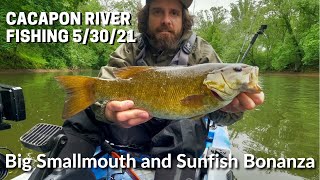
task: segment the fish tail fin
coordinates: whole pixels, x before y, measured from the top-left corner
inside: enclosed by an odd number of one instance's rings
[[[80,76],[57,76],[59,77],[55,77],[55,78],[65,90],[67,94],[67,97],[65,102],[64,107],[62,118],[65,119],[69,118],[83,110],[92,104],[96,101],[95,92],[95,85],[97,80],[96,78]]]

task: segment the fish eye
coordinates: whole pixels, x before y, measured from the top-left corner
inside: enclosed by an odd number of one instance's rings
[[[233,71],[240,72],[242,71],[242,68],[240,67],[234,67],[233,69],[235,70]]]

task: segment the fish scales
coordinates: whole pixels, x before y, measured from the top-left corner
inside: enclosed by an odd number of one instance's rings
[[[212,98],[211,91],[203,85],[204,76],[204,72],[200,72],[206,69],[195,72],[196,71],[185,71],[176,69],[176,71],[160,71],[154,70],[143,73],[140,73],[130,79],[119,80],[109,85],[103,80],[99,80],[96,91],[101,93],[95,98],[103,100],[103,99],[116,100],[134,100],[136,108],[146,109],[150,111],[152,116],[162,118],[167,117],[170,113],[172,119],[182,118],[181,115],[182,114],[188,115],[184,118],[189,117],[195,114],[202,114],[211,109],[208,105],[206,108],[199,106],[192,107],[181,104],[181,100],[189,96],[201,94],[208,96],[208,102],[212,102],[213,104],[219,100]]]

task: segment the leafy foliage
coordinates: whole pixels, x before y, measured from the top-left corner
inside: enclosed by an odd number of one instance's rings
[[[267,24],[266,36],[262,35],[259,37],[245,59],[245,63],[259,66],[262,70],[291,71],[300,71],[319,68],[319,4],[317,0],[262,0],[258,1],[250,0],[240,0],[230,5],[230,10],[220,7],[212,7],[208,10],[204,10],[196,12],[194,29],[199,35],[210,43],[223,60],[225,62],[235,62],[241,58],[249,45],[250,40],[257,31],[261,24]],[[114,28],[129,29],[137,30],[137,20],[136,15],[138,11],[142,6],[140,0],[52,0],[1,0],[0,5],[0,68],[68,68],[72,69],[85,68],[93,68],[97,69],[104,65],[106,65],[110,54],[117,48],[119,44],[111,45],[107,43],[89,43],[85,45],[72,42],[64,43],[6,43],[6,29],[42,29],[46,28],[55,29],[66,29],[70,32],[74,29],[84,29],[88,28],[100,30],[104,29],[111,30]],[[28,25],[10,26],[6,23],[6,14],[11,11],[16,12],[48,12],[52,11],[59,12],[103,12],[126,11],[132,13],[131,26],[86,26],[88,25],[63,26],[56,22],[53,26],[32,26]]]
[[[106,64],[109,56],[119,44],[112,45],[104,43],[89,43],[85,45],[76,43],[71,41],[67,43],[6,43],[6,30],[9,29],[66,29],[70,32],[74,29],[84,29],[88,28],[100,30],[103,29],[111,30],[113,28],[122,28],[120,27],[112,27],[108,26],[104,27],[100,26],[87,26],[82,23],[82,25],[68,26],[62,26],[61,24],[57,23],[51,26],[33,26],[29,25],[15,26],[9,26],[6,22],[6,14],[11,11],[18,13],[19,12],[82,12],[83,14],[86,12],[99,12],[103,10],[103,7],[98,0],[40,0],[28,0],[24,1],[18,0],[5,0],[0,2],[1,9],[0,12],[0,33],[1,37],[0,44],[0,68],[9,68],[13,69],[18,68],[55,68],[53,69],[66,68],[74,69],[83,68],[98,68]]]
[[[245,63],[257,65],[263,70],[292,71],[302,71],[308,69],[319,69],[319,3],[315,0],[307,1],[309,0],[264,0],[260,1],[244,0],[240,0],[236,3],[232,3],[230,11],[226,10],[221,7],[215,8],[215,12],[219,9],[219,17],[228,17],[219,22],[206,12],[201,12],[197,14],[196,29],[199,35],[208,41],[217,51],[225,62],[234,62],[242,57],[244,52],[249,45],[250,40],[262,24],[267,24],[266,36],[261,35],[257,40],[245,60]]]
[[[304,65],[312,65],[310,66],[317,65],[319,62],[319,24],[317,23],[318,24],[314,24],[308,31],[303,34],[304,36],[304,38],[302,38],[301,45],[305,53],[305,54],[302,60]]]

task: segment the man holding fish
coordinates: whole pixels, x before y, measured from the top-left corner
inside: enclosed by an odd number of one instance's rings
[[[122,44],[111,56],[108,65],[100,69],[100,79],[83,79],[84,87],[94,90],[88,92],[91,102],[67,100],[65,107],[64,118],[68,119],[64,122],[64,129],[70,140],[60,156],[69,156],[73,153],[81,153],[85,156],[92,156],[96,147],[106,139],[116,147],[120,147],[153,155],[163,157],[168,153],[176,154],[183,153],[191,157],[199,157],[204,150],[207,131],[203,117],[206,116],[217,125],[230,125],[241,119],[244,111],[253,109],[264,102],[264,95],[257,83],[258,69],[244,64],[223,64],[209,43],[194,34],[191,30],[193,21],[187,9],[191,4],[193,0],[146,0],[146,4],[138,15],[138,27],[141,34],[137,39],[137,43]],[[66,88],[72,99],[72,93],[76,89],[66,82],[76,82],[76,79],[70,79],[62,77],[57,77],[64,88]],[[85,111],[80,111],[95,102],[97,102]],[[78,104],[84,104],[83,107],[76,108]],[[81,99],[76,95],[74,99]],[[115,83],[111,85],[104,85],[109,83]],[[189,67],[182,67],[178,65],[183,65]]]

